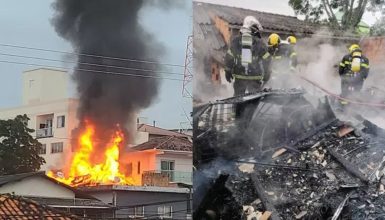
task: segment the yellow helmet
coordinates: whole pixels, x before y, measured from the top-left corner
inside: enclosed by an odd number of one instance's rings
[[[287,39],[287,41],[291,44],[296,44],[297,40],[294,36],[289,36]]]
[[[270,35],[268,39],[268,45],[271,46],[275,46],[279,44],[280,42],[280,38],[278,34],[274,33]]]
[[[358,44],[352,44],[349,48],[349,52],[351,53],[356,50],[361,48],[360,47]]]

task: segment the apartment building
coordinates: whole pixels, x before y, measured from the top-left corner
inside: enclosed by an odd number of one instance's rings
[[[78,122],[76,118],[76,112],[78,104],[77,100],[69,97],[69,73],[63,71],[45,68],[24,71],[22,78],[22,105],[17,107],[8,108],[4,109],[0,109],[0,119],[8,119],[13,118],[18,115],[26,114],[30,118],[29,127],[36,131],[31,135],[35,137],[44,145],[40,151],[41,156],[47,161],[41,168],[42,171],[53,168],[61,168],[66,160],[64,155],[68,155],[71,151],[71,130],[76,127]]]

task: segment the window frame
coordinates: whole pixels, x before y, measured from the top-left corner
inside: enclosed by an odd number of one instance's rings
[[[51,143],[51,154],[62,153],[63,153],[64,149],[64,143],[62,142],[53,142],[55,143]],[[61,151],[58,150],[61,149]],[[60,144],[62,145],[59,145]]]
[[[163,171],[175,171],[175,160],[166,160],[168,159],[164,160],[162,159],[160,163],[160,170]],[[162,169],[162,162],[167,162],[168,164],[168,169]],[[173,166],[172,168],[173,168],[172,170],[170,165],[172,162]]]
[[[170,160],[164,159],[164,160],[162,159],[160,163],[160,172],[162,173],[166,173],[168,175],[169,179],[170,182],[174,182],[175,180],[175,160]],[[165,162],[167,163],[167,169],[162,169],[162,163]],[[172,167],[171,165],[172,163]]]
[[[137,206],[139,207],[134,207],[134,216],[137,217],[144,217],[145,216],[144,213],[145,215],[144,206]],[[142,209],[141,210],[141,214],[138,214],[137,211],[138,208]]]
[[[60,128],[64,128],[65,126],[65,115],[61,115],[57,116],[57,122],[56,120],[57,126],[55,127]],[[62,123],[59,123],[59,121],[60,117],[61,118],[60,122]]]
[[[173,210],[173,206],[158,206],[158,215],[163,218],[167,218],[172,219],[173,217],[172,218],[173,214],[172,216]],[[168,207],[170,211],[169,212],[168,211],[166,216],[166,214],[166,207]]]
[[[38,154],[41,155],[46,155],[47,153],[47,145],[46,144],[42,144],[39,150]],[[45,153],[42,153],[43,152]]]

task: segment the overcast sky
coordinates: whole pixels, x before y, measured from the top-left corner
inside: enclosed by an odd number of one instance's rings
[[[51,6],[53,0],[0,0],[0,44],[9,44],[56,50],[69,52],[73,51],[69,43],[58,37],[50,23],[50,20],[53,16],[53,10]],[[190,0],[183,0],[186,2],[185,7],[165,11],[156,9],[152,9],[141,15],[141,21],[148,31],[156,35],[157,39],[165,46],[166,52],[166,56],[162,57],[161,63],[184,64],[187,37],[191,34],[192,26],[191,18],[192,12],[192,5]],[[148,109],[142,112],[140,116],[147,118],[150,124],[154,119],[158,126],[169,128],[180,128],[182,122],[184,127],[188,126],[186,115],[188,115],[192,108],[191,99],[182,98],[182,81],[175,81],[163,80],[158,100]],[[0,108],[7,108],[21,105],[22,75],[23,71],[37,68],[35,67],[14,65],[10,64],[0,63]],[[46,53],[40,53],[36,51],[17,50],[0,46],[0,53],[14,53],[22,55],[35,56],[61,60],[65,59],[62,54]],[[68,64],[55,62],[44,62],[33,60],[20,59],[0,55],[0,60],[35,63],[64,67],[68,67]],[[169,70],[175,72],[183,73],[183,67]],[[183,80],[183,76],[171,76],[179,78]]]
[[[227,5],[231,6],[244,8],[268,12],[295,16],[294,12],[290,6],[288,4],[288,0],[200,0],[197,2],[205,2],[217,4]],[[363,19],[367,24],[372,25],[376,20],[375,16],[374,16],[370,13],[365,13]]]

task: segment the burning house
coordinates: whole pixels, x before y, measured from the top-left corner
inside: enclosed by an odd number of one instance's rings
[[[159,71],[161,68],[158,61],[162,53],[160,44],[144,29],[139,21],[140,12],[148,6],[152,6],[165,8],[174,5],[171,1],[148,3],[141,1],[66,1],[58,0],[53,5],[56,12],[52,22],[57,33],[66,40],[70,42],[77,53],[77,63],[74,69],[73,78],[76,83],[79,96],[79,105],[77,111],[78,127],[72,131],[73,143],[73,154],[61,172],[52,171],[47,174],[60,181],[73,186],[110,185],[141,185],[141,171],[155,168],[148,165],[154,158],[154,151],[138,152],[128,146],[135,144],[136,132],[136,116],[138,112],[150,106],[156,97],[160,83]],[[129,161],[135,157],[135,162]]]
[[[49,162],[44,168],[47,172],[47,177],[77,190],[82,190],[88,194],[98,194],[106,191],[116,199],[105,199],[114,210],[111,215],[129,218],[147,216],[167,218],[178,215],[178,219],[189,219],[191,194],[192,170],[192,141],[190,136],[150,126],[152,131],[144,129],[147,125],[136,126],[136,118],[140,111],[150,106],[157,97],[162,77],[158,74],[162,68],[159,61],[164,52],[162,45],[149,33],[144,28],[140,20],[141,14],[149,7],[158,7],[166,9],[177,4],[173,1],[133,1],[119,0],[115,1],[95,0],[78,1],[58,0],[53,3],[55,13],[52,23],[58,35],[69,42],[73,47],[76,63],[73,67],[73,73],[62,72],[52,75],[48,75],[55,71],[42,69],[26,75],[23,86],[32,93],[25,92],[29,104],[42,105],[31,114],[26,113],[33,118],[32,127],[37,123],[36,133],[44,144],[41,154],[46,154]],[[67,84],[70,74],[76,85],[78,99],[74,100],[75,104],[63,107],[65,114],[53,112],[53,108],[41,109],[47,107],[46,102],[54,102],[56,98],[67,97]],[[12,117],[16,111],[8,111],[5,117]],[[59,92],[52,91],[57,83]],[[59,128],[66,131],[62,137]],[[157,202],[150,207],[145,204]],[[134,206],[134,212],[127,209]],[[20,110],[25,112],[25,107]]]

